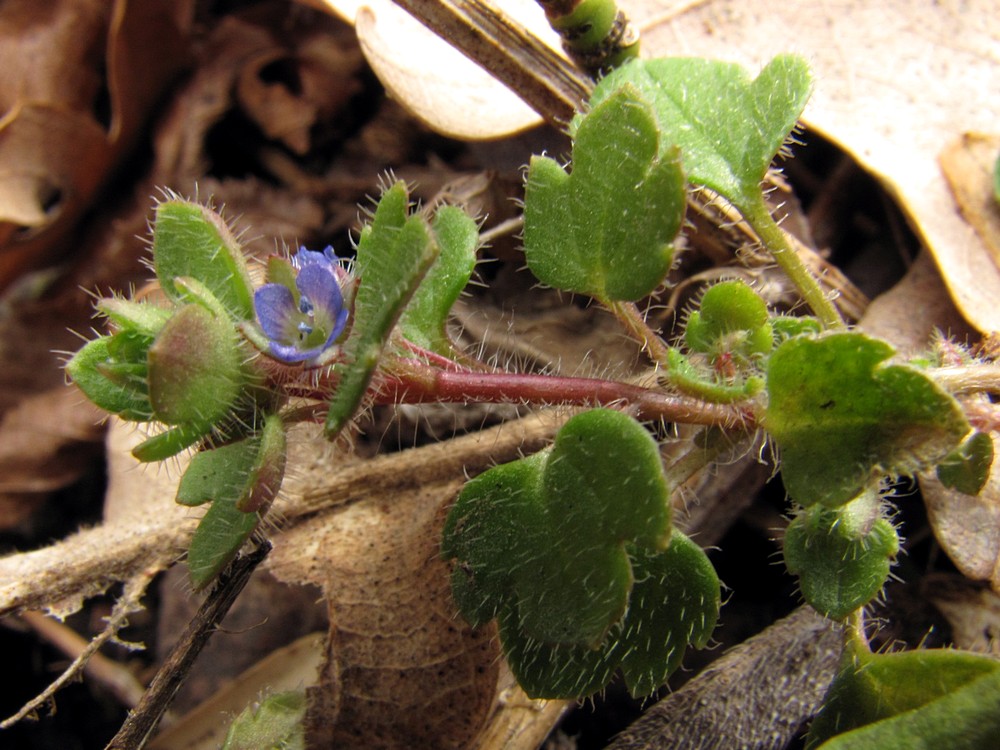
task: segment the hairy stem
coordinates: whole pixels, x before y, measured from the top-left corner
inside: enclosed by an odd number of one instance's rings
[[[798,255],[783,232],[773,218],[762,197],[750,205],[740,205],[739,209],[778,264],[795,286],[804,300],[827,329],[838,329],[844,327],[844,323],[837,309],[826,296],[818,282]]]

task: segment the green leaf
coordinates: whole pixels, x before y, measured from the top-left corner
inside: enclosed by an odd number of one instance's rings
[[[812,81],[807,64],[800,56],[780,55],[769,62],[753,81],[740,65],[695,58],[667,58],[635,61],[618,68],[599,82],[590,100],[595,107],[629,84],[636,87],[653,107],[660,125],[662,151],[670,145],[679,145],[688,180],[720,193],[741,209],[759,201],[760,185],[771,162],[795,125],[809,96]],[[579,127],[587,120],[573,122]]]
[[[767,385],[769,401],[763,424],[780,448],[782,478],[790,497],[804,506],[819,502],[832,507],[848,502],[881,476],[906,474],[934,465],[954,449],[970,428],[957,401],[924,374],[911,366],[886,363],[895,351],[889,344],[856,332],[834,332],[813,337],[803,336],[784,341],[774,352],[768,362]]]
[[[573,417],[559,433],[551,449],[486,472],[467,484],[446,521],[441,554],[456,561],[452,575],[454,599],[465,617],[476,626],[498,617],[504,651],[523,688],[536,697],[579,696],[601,688],[618,665],[624,664],[632,690],[650,692],[675,667],[687,642],[700,640],[715,623],[720,585],[703,553],[670,527],[669,493],[655,441],[635,420],[619,412],[598,408]]]
[[[196,590],[203,588],[214,579],[236,555],[240,548],[257,527],[261,516],[255,512],[242,512],[236,506],[235,501],[231,496],[217,498],[212,502],[195,531],[188,550],[187,561],[191,583]]]
[[[978,495],[987,482],[994,459],[994,448],[992,438],[987,433],[975,432],[958,449],[947,456],[937,467],[937,478],[947,487],[969,495]]]
[[[433,223],[433,235],[440,249],[440,253],[402,314],[399,325],[404,337],[417,345],[445,356],[452,356],[454,352],[446,330],[446,322],[451,309],[468,282],[475,267],[479,235],[476,222],[461,209],[445,205],[436,213]]]
[[[116,298],[104,298],[97,303],[96,307],[99,312],[106,316],[117,325],[119,329],[136,333],[151,340],[157,335],[174,311],[143,302],[137,302]]]
[[[241,248],[227,225],[217,213],[202,205],[179,199],[161,202],[156,209],[153,227],[153,248],[154,268],[162,288],[169,298],[176,302],[183,302],[183,296],[173,281],[181,276],[199,280],[221,302],[232,316],[239,320],[252,320],[254,316],[252,287]]]
[[[685,183],[675,150],[663,149],[654,115],[637,90],[627,86],[608,97],[580,122],[574,139],[572,172],[568,175],[558,163],[547,157],[533,157],[529,168],[525,200],[525,250],[528,267],[541,282],[563,290],[587,294],[605,302],[616,300],[636,300],[651,293],[663,280],[670,267],[673,255],[672,242],[679,230],[685,206]]]
[[[235,718],[227,733],[222,750],[305,750],[305,736],[304,723],[307,707],[305,691],[288,691],[269,695],[257,705],[248,707]]]
[[[784,557],[788,570],[799,577],[800,588],[807,603],[826,617],[841,620],[873,599],[882,589],[889,574],[890,564],[900,549],[898,534],[890,522],[880,517],[878,493],[871,490],[852,502],[833,510],[818,506],[803,510],[790,523],[784,539]]]
[[[210,433],[210,429],[200,424],[194,425],[184,425],[172,428],[149,438],[132,449],[132,455],[141,462],[149,462],[160,461],[175,455],[197,443]]]
[[[723,352],[735,353],[745,358],[755,354],[766,354],[773,348],[773,339],[768,309],[762,298],[743,281],[723,281],[709,288],[702,297],[698,310],[691,312],[685,330],[685,344],[694,351],[712,354]]]
[[[247,382],[243,364],[244,356],[234,326],[228,318],[218,318],[201,305],[192,303],[180,308],[159,333],[148,354],[148,373],[150,401],[157,419],[167,424],[201,426],[206,431],[230,411]]]
[[[919,650],[890,654],[865,654],[857,645],[848,645],[840,671],[829,689],[823,708],[810,729],[806,747],[827,750],[902,750],[946,748],[950,750],[985,750],[996,747],[996,739],[1000,734],[1000,663],[991,658],[953,650]]]
[[[398,182],[385,192],[376,209],[372,222],[363,232],[358,246],[355,268],[360,277],[354,308],[354,322],[349,336],[343,347],[344,364],[337,364],[340,381],[330,405],[325,424],[326,434],[331,437],[339,433],[358,409],[395,325],[403,310],[439,253],[439,249],[426,222],[419,215],[408,215],[408,198],[405,184]]]
[[[120,363],[112,354],[114,337],[108,336],[90,341],[70,359],[66,366],[67,375],[95,405],[108,412],[133,421],[147,421],[151,417],[152,409],[146,389],[144,376],[145,366],[141,365],[138,377],[130,378],[110,377],[105,368],[127,363]]]
[[[629,606],[620,638],[621,667],[630,692],[634,696],[651,695],[679,667],[688,644],[700,649],[706,646],[717,623],[720,606],[720,589],[719,580],[712,565],[704,551],[687,537],[675,529],[666,552],[655,553],[639,548],[632,549],[631,554],[636,582],[630,595]]]

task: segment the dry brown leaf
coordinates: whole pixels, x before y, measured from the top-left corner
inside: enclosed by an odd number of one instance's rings
[[[488,627],[473,631],[462,621],[451,601],[448,568],[438,553],[444,509],[462,487],[462,478],[424,485],[399,495],[377,497],[327,513],[278,536],[267,567],[284,581],[319,585],[327,598],[331,623],[328,659],[319,685],[310,691],[310,742],[322,747],[417,748],[467,748],[480,732],[494,703],[499,667],[495,629]]]
[[[1000,208],[994,195],[993,180],[995,162],[1000,152],[1000,136],[966,133],[957,141],[949,145],[941,155],[941,166],[953,195],[965,219],[974,229],[996,265],[1000,265]]]
[[[953,645],[958,648],[1000,657],[1000,594],[978,583],[973,582],[954,574],[941,574],[926,578],[922,585],[927,597],[945,617],[951,627]]]
[[[805,112],[806,123],[839,144],[878,178],[897,200],[932,253],[959,311],[982,332],[1000,329],[1000,272],[970,226],[960,217],[938,166],[938,153],[961,134],[968,131],[989,132],[1000,119],[1000,17],[992,0],[975,0],[961,4],[906,0],[872,3],[861,0],[831,4],[792,0],[777,7],[762,0],[710,0],[704,3],[622,0],[621,4],[642,30],[644,55],[696,55],[735,61],[756,69],[775,54],[790,51],[806,55],[816,76],[815,92]]]
[[[63,0],[56,4],[4,3],[0,16],[6,72],[0,90],[4,118],[0,122],[0,289],[27,270],[52,262],[57,249],[83,215],[118,159],[131,148],[150,109],[182,63],[192,2],[167,0],[100,2],[93,0]],[[37,46],[45,47],[47,54],[36,51]],[[62,248],[69,253],[77,247]]]
[[[970,579],[989,582],[996,591],[1000,592],[1000,472],[994,468],[986,485],[978,496],[972,496],[944,487],[933,474],[920,475],[920,484],[931,525],[939,542],[959,570]],[[994,451],[1000,451],[1000,441],[993,435]]]
[[[362,48],[373,70],[391,94],[419,119],[441,133],[458,139],[481,140],[503,137],[540,124],[542,119],[515,94],[492,78],[487,72],[444,42],[405,12],[388,0],[310,0],[309,4],[326,8],[350,23],[355,23]],[[559,38],[549,27],[539,6],[532,0],[497,0],[492,4],[526,25],[554,49],[559,49]]]

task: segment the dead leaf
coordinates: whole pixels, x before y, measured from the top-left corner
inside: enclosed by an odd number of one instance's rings
[[[1000,151],[1000,136],[966,133],[961,139],[949,145],[940,156],[941,166],[951,190],[964,218],[974,229],[996,265],[1000,265],[1000,208],[994,195],[994,166]]]
[[[929,519],[938,540],[955,565],[964,575],[973,580],[990,582],[994,590],[1000,592],[1000,473],[995,465],[988,482],[979,495],[973,496],[946,488],[931,474],[922,474],[919,479]],[[993,434],[994,450],[1000,450],[1000,440]]]
[[[324,6],[348,22],[356,25],[359,40],[368,62],[385,87],[417,118],[442,134],[465,140],[485,140],[511,135],[541,123],[541,117],[511,91],[496,81],[490,74],[432,33],[410,15],[388,0],[310,0],[309,4],[319,7]],[[559,37],[551,30],[539,6],[531,0],[496,0],[491,4],[530,27],[533,33],[554,49],[560,49]]]
[[[981,584],[972,582],[955,574],[938,574],[925,579],[921,584],[926,596],[947,619],[951,627],[953,645],[958,648],[1000,657],[1000,595]]]
[[[874,3],[860,1],[828,5],[796,0],[777,8],[764,1],[716,0],[695,4],[652,0],[622,0],[621,5],[642,31],[644,55],[697,55],[740,62],[755,70],[779,52],[799,52],[808,58],[816,78],[815,92],[805,112],[805,122],[845,149],[881,181],[899,202],[916,231],[929,248],[960,312],[982,332],[1000,329],[1000,272],[973,231],[957,212],[937,163],[938,153],[964,131],[990,132],[1000,120],[1000,17],[992,0],[976,0],[960,5],[908,0]]]
[[[117,1],[113,4],[88,0],[63,0],[56,4],[5,3],[0,14],[0,30],[6,71],[0,90],[3,115],[0,125],[0,288],[4,288],[25,271],[52,263],[61,253],[71,253],[78,246],[62,244],[87,209],[116,162],[133,146],[145,119],[163,89],[182,64],[192,5],[190,0]]]
[[[327,598],[331,622],[328,659],[319,685],[310,691],[310,741],[318,746],[389,748],[467,748],[479,734],[494,703],[499,668],[496,632],[492,626],[473,631],[466,625],[451,602],[448,566],[440,559],[439,548],[443,511],[460,490],[463,478],[428,484],[398,495],[377,497],[327,513],[274,538],[275,548],[267,567],[284,581],[319,585]]]

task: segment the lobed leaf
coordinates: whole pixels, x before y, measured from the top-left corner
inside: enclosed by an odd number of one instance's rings
[[[800,512],[789,525],[784,538],[784,559],[789,572],[798,576],[802,594],[808,604],[826,617],[841,620],[873,599],[882,589],[889,575],[890,564],[899,551],[899,537],[893,525],[883,517],[867,518],[856,524],[850,516],[855,512],[870,516],[869,505],[877,515],[878,493],[871,492],[853,502],[833,510],[818,505]]]
[[[307,708],[307,699],[304,691],[286,691],[269,695],[258,704],[249,706],[233,719],[223,744],[221,750],[260,750],[265,749],[306,750],[304,724]]]
[[[761,183],[771,162],[794,127],[810,95],[811,77],[806,61],[795,55],[779,55],[770,61],[753,80],[740,65],[696,58],[667,58],[633,61],[613,71],[598,83],[590,102],[595,108],[627,86],[634,86],[652,107],[659,123],[662,152],[673,144],[679,147],[688,181],[717,191],[741,209],[759,201]],[[576,118],[574,128],[581,128],[586,119]]]
[[[662,146],[654,114],[637,89],[627,86],[609,96],[581,121],[574,136],[572,173],[567,174],[559,164],[548,157],[533,157],[528,174],[525,199],[525,252],[528,266],[541,282],[563,290],[587,294],[605,302],[638,299],[651,293],[663,280],[673,260],[672,243],[680,227],[685,205],[685,182],[676,151]]]
[[[993,747],[1000,732],[1000,662],[988,657],[953,650],[919,650],[888,654],[861,653],[857,645],[849,645],[840,671],[828,691],[823,708],[811,726],[806,747],[827,750],[904,750],[939,747],[960,750],[978,750]]]
[[[535,697],[580,696],[601,688],[618,665],[624,666],[632,692],[650,692],[676,667],[686,644],[707,638],[718,612],[719,583],[703,552],[671,528],[669,494],[656,443],[635,420],[619,412],[599,408],[574,417],[563,427],[551,449],[489,471],[468,482],[446,521],[441,552],[446,559],[457,559],[452,574],[454,599],[465,617],[477,627],[497,617],[504,651],[522,687]]]
[[[955,448],[970,428],[957,401],[920,371],[907,365],[886,363],[895,351],[889,344],[856,332],[836,332],[813,336],[801,336],[787,340],[774,351],[768,363],[767,384],[769,403],[762,423],[781,450],[781,473],[790,498],[804,505],[820,503],[830,506],[842,505],[858,495],[871,482],[884,475],[907,474],[940,461]]]
[[[976,431],[961,446],[945,458],[937,467],[937,477],[944,486],[969,495],[979,495],[988,480],[994,459],[993,442],[989,434]]]

